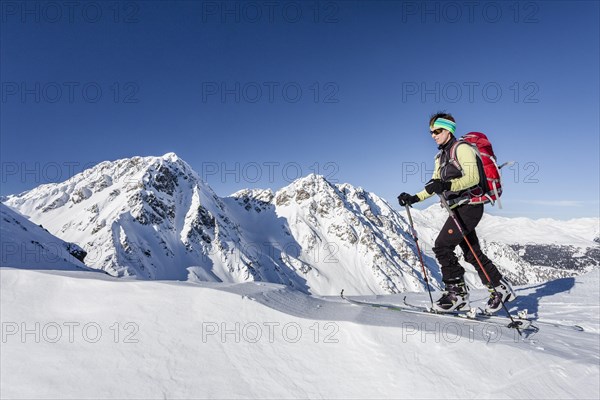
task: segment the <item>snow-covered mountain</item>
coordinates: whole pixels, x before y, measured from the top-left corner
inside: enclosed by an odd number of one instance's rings
[[[345,288],[348,293],[392,293],[424,289],[421,269],[413,244],[408,235],[406,222],[389,204],[377,196],[347,184],[333,185],[322,176],[311,174],[274,193],[270,191],[243,190],[226,199],[236,221],[247,221],[242,227],[245,237],[266,247],[262,254],[277,253],[277,262],[288,266],[304,279],[313,293],[334,294]],[[432,271],[437,270],[432,262]],[[238,204],[237,209],[232,203]]]
[[[199,246],[212,239],[203,231],[214,223],[211,218],[202,219],[202,215],[206,215],[205,209],[199,207],[199,197],[211,197],[211,192],[194,183],[189,167],[170,154],[162,158],[143,158],[139,157],[111,162],[104,162],[61,183],[43,185],[17,196],[10,196],[5,203],[30,217],[32,221],[43,224],[48,230],[66,240],[80,244],[88,252],[87,265],[118,276],[129,275],[152,279],[184,279],[187,273],[165,265],[177,255],[171,249],[172,240],[180,241],[176,234],[183,234],[182,243]],[[181,232],[184,221],[190,221],[186,226],[191,229]],[[179,168],[170,168],[179,162]],[[202,240],[196,240],[195,233]]]
[[[266,273],[262,277],[246,253],[237,223],[229,218],[230,213],[225,204],[198,176],[185,162],[171,152],[161,157],[137,157],[102,163],[73,177],[66,182],[44,185],[6,200],[6,204],[17,209],[62,238],[79,244],[88,252],[87,265],[104,270],[114,276],[134,276],[140,279],[166,279],[183,280],[190,279],[235,282],[256,279],[277,280]]]
[[[482,231],[489,241],[508,244],[513,250],[517,251],[522,259],[534,265],[543,266],[553,269],[563,270],[565,276],[572,274],[578,274],[600,267],[600,221],[596,218],[580,218],[564,221],[549,219],[532,220],[524,218],[508,218],[486,215],[483,220]]]
[[[139,279],[155,279],[234,282],[261,281],[284,284],[305,292],[323,295],[338,294],[342,288],[349,294],[381,294],[424,290],[424,282],[416,250],[403,215],[378,196],[347,184],[333,185],[323,177],[314,174],[297,180],[276,192],[269,190],[243,190],[224,198],[217,196],[189,165],[171,152],[161,157],[137,157],[101,163],[61,183],[43,185],[27,192],[5,198],[4,202],[63,240],[79,244],[87,253],[86,264],[115,276],[134,276]],[[543,282],[555,278],[576,275],[598,266],[598,219],[574,222],[503,219],[486,215],[479,228],[483,249],[513,282],[519,284]],[[448,215],[438,205],[422,211],[414,210],[415,224],[425,251],[425,261],[433,286],[440,287],[440,272],[431,250],[437,233]],[[578,264],[568,264],[569,256],[540,263],[541,254],[554,254],[551,246],[574,246],[571,253],[560,247],[563,254],[581,254]],[[482,286],[468,265],[470,283],[476,287]]]
[[[350,293],[393,293],[424,288],[417,257],[406,233],[406,223],[386,202],[374,195],[348,185],[333,186],[321,176],[311,175],[297,181],[275,193],[268,190],[241,191],[227,198],[219,198],[184,161],[171,152],[161,157],[138,157],[102,163],[61,183],[44,185],[19,195],[8,197],[5,202],[63,239],[80,244],[88,254],[86,264],[116,276],[135,276],[141,279],[209,280],[230,282],[265,281],[285,284],[302,290],[320,294],[334,294],[345,288]]]
[[[0,204],[0,245],[1,251],[0,266],[24,269],[84,270],[89,271],[83,262],[86,256],[86,252],[75,244],[66,242],[54,236],[41,226],[36,225],[23,216],[1,203]]]

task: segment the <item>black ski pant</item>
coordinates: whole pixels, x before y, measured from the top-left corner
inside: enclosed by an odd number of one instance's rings
[[[484,284],[488,284],[488,280],[485,274],[481,269],[471,250],[456,225],[453,219],[449,216],[445,223],[436,240],[433,250],[437,259],[441,266],[442,278],[445,283],[463,277],[465,270],[459,263],[454,251],[457,245],[461,247],[466,261],[474,266],[481,280]],[[490,278],[493,286],[497,286],[502,276],[495,265],[482,253],[475,230],[483,215],[484,204],[476,205],[462,205],[455,208],[454,211],[473,250],[482,264]]]

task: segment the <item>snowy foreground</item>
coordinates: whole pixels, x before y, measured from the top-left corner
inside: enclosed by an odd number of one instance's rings
[[[465,321],[456,321],[347,304],[337,297],[311,297],[276,284],[252,283],[234,284],[123,280],[92,272],[0,269],[2,330],[0,384],[1,398],[458,398],[599,398],[600,390],[599,270],[586,275],[518,288],[519,299],[513,304],[528,309],[539,320],[581,324],[584,333],[539,323],[540,332],[520,340],[514,330]],[[402,295],[371,297],[372,301],[401,303]],[[408,293],[408,301],[428,303],[427,293]],[[473,291],[471,297],[482,304],[486,291]]]

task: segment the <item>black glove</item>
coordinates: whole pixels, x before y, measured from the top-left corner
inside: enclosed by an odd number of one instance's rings
[[[399,204],[402,206],[409,206],[415,203],[420,201],[419,197],[415,195],[410,195],[409,193],[403,192],[398,197]]]
[[[437,179],[431,179],[425,186],[425,190],[430,194],[437,193],[435,194],[440,194],[444,192],[445,191],[450,190],[451,186],[451,182],[441,181],[443,180]]]

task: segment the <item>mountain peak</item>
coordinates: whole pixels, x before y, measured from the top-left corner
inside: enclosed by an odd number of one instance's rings
[[[177,156],[178,155],[174,152],[167,152],[169,153],[165,153],[161,158],[168,161],[175,162],[179,160],[181,160],[181,158]]]
[[[303,178],[300,178],[299,181],[303,181],[322,182],[328,182],[326,178],[322,175],[317,174],[313,172],[309,174]]]
[[[328,188],[335,189],[335,186],[328,181],[323,175],[319,175],[314,173],[312,173],[304,177],[299,178],[292,182],[288,187],[301,188],[312,188],[318,191]]]

